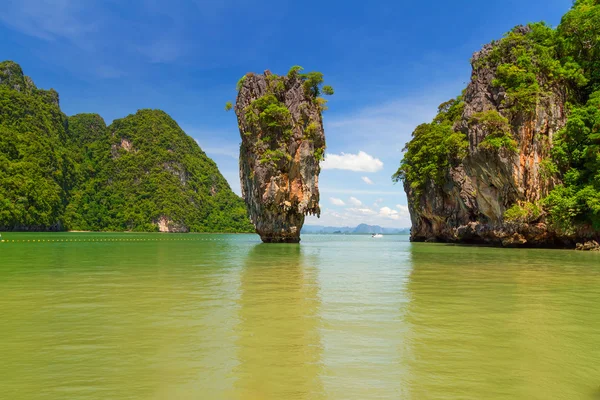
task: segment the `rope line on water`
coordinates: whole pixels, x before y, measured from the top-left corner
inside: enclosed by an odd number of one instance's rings
[[[226,239],[214,238],[167,238],[97,238],[90,239],[1,239],[0,242],[5,244],[12,243],[59,243],[86,242],[90,243],[101,242],[127,242],[168,241],[222,241]]]

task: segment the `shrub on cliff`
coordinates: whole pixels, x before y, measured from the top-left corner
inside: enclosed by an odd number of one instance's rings
[[[581,223],[591,223],[595,229],[600,229],[600,90],[592,94],[585,105],[574,107],[569,117],[566,127],[560,131],[555,140],[552,152],[559,174],[565,185],[555,189],[544,201],[550,212],[551,219],[560,229],[565,229]]]
[[[410,182],[410,186],[418,196],[424,189],[429,180],[437,184],[443,184],[449,167],[458,163],[467,154],[468,140],[464,134],[454,130],[453,125],[460,118],[464,104],[461,97],[445,102],[439,106],[437,115],[432,123],[419,125],[412,134],[412,140],[406,144],[404,157],[399,168],[392,178],[396,182],[401,181]]]

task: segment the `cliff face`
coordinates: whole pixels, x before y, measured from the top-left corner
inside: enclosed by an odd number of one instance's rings
[[[404,178],[404,187],[407,194],[412,224],[411,237],[412,241],[432,241],[482,243],[509,246],[513,245],[574,247],[575,242],[597,237],[592,230],[580,228],[575,232],[561,232],[549,226],[545,213],[538,205],[561,180],[556,174],[548,173],[547,168],[556,134],[568,122],[566,109],[568,84],[549,77],[541,68],[528,83],[529,87],[540,89],[526,96],[508,87],[506,75],[517,62],[514,58],[515,49],[532,31],[527,27],[516,27],[508,37],[515,42],[498,42],[488,45],[473,55],[471,80],[460,99],[462,111],[452,123],[453,131],[464,134],[468,143],[463,157],[446,168],[440,181],[429,179],[420,187],[416,188],[413,181]],[[519,218],[507,218],[507,212],[514,207],[524,210]]]
[[[319,162],[323,156],[325,140],[321,112],[324,106],[317,97],[318,91],[310,88],[300,74],[292,72],[287,76],[276,76],[267,71],[262,75],[248,74],[241,80],[235,108],[242,140],[240,151],[240,176],[243,196],[248,207],[250,218],[263,242],[299,242],[301,229],[307,214],[320,215],[319,201],[318,178],[320,171]]]

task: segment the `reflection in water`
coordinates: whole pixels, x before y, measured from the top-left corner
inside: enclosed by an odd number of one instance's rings
[[[304,249],[309,254],[318,253],[319,278],[321,290],[322,305],[324,361],[325,366],[323,380],[328,399],[406,399],[406,383],[407,375],[406,362],[410,355],[406,340],[407,331],[404,317],[409,299],[406,295],[406,285],[410,271],[407,259],[407,243],[398,243],[398,237],[389,236],[375,241],[368,236],[339,237],[328,243],[303,243]]]
[[[210,398],[219,398],[234,381],[228,373],[234,366],[235,354],[233,330],[236,321],[235,302],[238,279],[232,267],[236,260],[227,258],[232,251],[226,243],[214,243],[209,246],[178,243],[153,243],[149,244],[70,244],[63,247],[38,247],[36,252],[18,254],[18,264],[10,271],[3,269],[0,281],[0,310],[3,326],[0,330],[0,343],[3,349],[0,371],[1,398],[14,399],[101,399],[197,399],[199,393],[211,393]]]
[[[597,362],[600,358],[600,318],[592,310],[598,310],[600,280],[598,275],[576,259],[568,260],[568,253],[533,250],[511,250],[413,244],[411,250],[412,271],[407,289],[411,300],[405,323],[410,327],[410,344],[414,356],[408,364],[411,372],[410,389],[412,399],[498,398],[531,399],[573,399],[588,398],[598,389]]]
[[[236,328],[239,366],[235,369],[237,398],[244,399],[318,399],[323,397],[320,379],[322,367],[321,359],[322,349],[319,330],[320,299],[315,268],[305,265],[301,247],[293,244],[266,245],[258,244],[249,250],[240,279],[239,324]]]
[[[320,235],[304,237],[302,245],[259,245],[257,237],[242,235],[167,235],[168,241],[150,242],[46,243],[0,247],[0,398],[25,400],[41,399],[232,399],[236,400],[269,399],[442,399],[589,399],[599,395],[600,377],[600,255],[561,251],[499,249],[409,243],[404,236],[390,236],[375,240],[364,236]]]

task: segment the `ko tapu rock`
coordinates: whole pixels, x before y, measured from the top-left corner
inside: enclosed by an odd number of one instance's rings
[[[302,67],[293,67],[287,75],[279,76],[267,71],[262,74],[247,73],[238,83],[238,92],[235,106],[228,102],[226,109],[234,108],[242,141],[240,149],[240,174],[242,193],[248,208],[249,216],[263,242],[270,243],[296,243],[300,241],[300,232],[307,214],[320,216],[318,180],[320,169],[319,162],[324,158],[325,140],[322,117],[326,102],[321,96],[333,94],[331,86],[322,86],[324,76],[319,72],[301,73]]]
[[[600,76],[600,4],[594,1],[580,0],[555,29],[541,23],[515,27],[500,40],[487,45],[473,55],[471,81],[461,95],[441,105],[433,122],[418,126],[406,148],[400,168],[393,178],[403,181],[412,222],[411,240],[474,243],[507,246],[564,247],[586,250],[597,248],[600,235]]]

